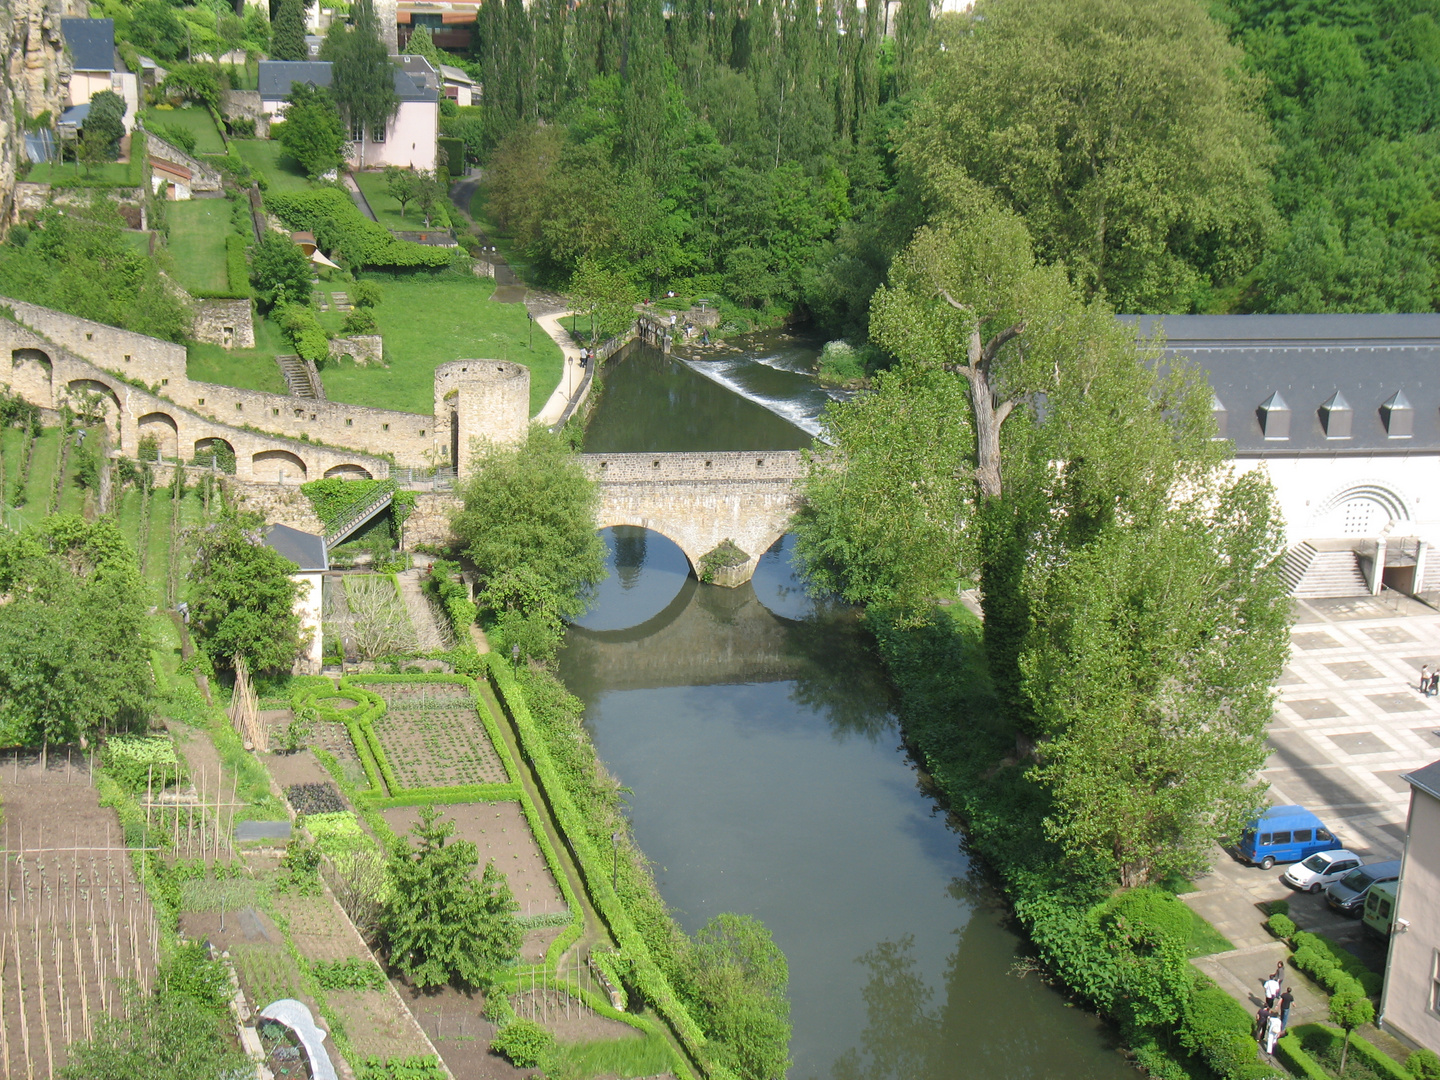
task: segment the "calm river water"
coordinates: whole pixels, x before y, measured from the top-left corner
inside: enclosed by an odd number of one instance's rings
[[[920,788],[899,738],[888,689],[852,609],[810,597],[791,567],[789,536],[763,557],[753,582],[734,590],[700,585],[676,545],[651,531],[629,527],[604,530],[611,573],[586,616],[570,629],[559,672],[586,705],[586,722],[607,765],[633,793],[629,801],[638,842],[654,862],[660,889],[688,932],[723,910],[752,914],[765,921],[790,962],[793,1078],[928,1080],[981,1077],[1135,1078],[1104,1026],[1025,971],[1026,945],[1010,927],[1002,902],[962,851],[962,838]],[[773,367],[779,354],[798,367],[816,344],[769,337],[756,343],[751,355],[725,358],[727,381],[646,348],[606,369],[606,391],[587,434],[586,448],[595,451],[777,449],[809,444],[809,435],[781,416],[813,421],[827,395],[801,374]],[[771,374],[797,380],[783,402]]]

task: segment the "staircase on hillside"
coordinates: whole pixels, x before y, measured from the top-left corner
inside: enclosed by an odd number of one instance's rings
[[[313,400],[324,400],[323,393],[316,387],[314,379],[308,365],[298,355],[292,354],[276,355],[276,361],[292,395]]]
[[[1360,568],[1357,553],[1347,544],[1322,544],[1318,546],[1307,540],[1287,552],[1282,572],[1292,596],[1299,598],[1322,598],[1360,596],[1369,595],[1371,591]]]
[[[330,527],[323,538],[327,550],[334,547],[356,532],[360,527],[391,505],[397,488],[395,482],[387,480],[378,484],[370,498],[362,504],[357,506]]]

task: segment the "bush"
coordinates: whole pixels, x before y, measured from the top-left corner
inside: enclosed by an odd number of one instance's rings
[[[1333,995],[1346,990],[1355,990],[1369,996],[1378,996],[1383,984],[1383,979],[1364,965],[1355,955],[1324,936],[1299,930],[1291,937],[1296,950],[1291,959],[1292,966],[1310,975]]]
[[[540,1068],[546,1065],[556,1046],[556,1040],[552,1033],[535,1022],[524,1019],[517,1019],[499,1031],[491,1043],[491,1050],[500,1054],[516,1066],[522,1068]]]
[[[383,299],[383,293],[381,287],[373,281],[359,281],[350,292],[350,298],[353,305],[357,308],[373,308],[379,306]]]
[[[864,364],[858,351],[847,342],[838,340],[826,342],[819,359],[818,379],[822,384],[835,385],[845,385],[863,380],[866,374]]]
[[[166,735],[146,736],[115,735],[106,740],[101,755],[102,766],[109,775],[127,791],[136,792],[146,791],[152,783],[157,791],[170,784],[178,783],[185,775],[185,770],[176,754],[173,742]]]
[[[356,267],[380,267],[400,269],[421,268],[442,269],[450,263],[450,250],[396,239],[385,227],[365,217],[344,191],[334,188],[322,188],[305,192],[278,193],[267,196],[266,205],[293,229],[312,230],[321,249],[339,252],[350,265]]]
[[[1440,1080],[1440,1054],[1428,1049],[1422,1049],[1414,1052],[1408,1057],[1405,1063],[1406,1070],[1417,1080]]]
[[[1287,940],[1295,934],[1297,929],[1296,924],[1286,915],[1278,912],[1271,915],[1267,921],[1267,926],[1271,933],[1278,938]]]
[[[233,234],[226,237],[226,260],[227,278],[230,291],[234,297],[248,299],[252,295],[250,286],[245,237]]]
[[[1281,899],[1274,901],[1268,903],[1265,907],[1267,914],[1275,915],[1273,914],[1289,915],[1290,911],[1290,906],[1288,900]]]
[[[378,333],[378,326],[373,313],[369,308],[356,307],[346,313],[342,326],[342,333],[346,335],[368,335]]]
[[[282,305],[279,311],[281,327],[298,354],[305,360],[318,365],[323,363],[329,357],[329,339],[312,309],[297,303]]]

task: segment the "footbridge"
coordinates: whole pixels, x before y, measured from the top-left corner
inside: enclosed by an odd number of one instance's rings
[[[748,562],[716,577],[719,584],[738,585],[750,579],[759,557],[788,531],[790,522],[800,503],[800,481],[806,469],[800,451],[755,451],[751,452],[584,454],[583,465],[601,489],[600,527],[629,525],[645,527],[666,537],[679,546],[698,573],[701,559],[728,539],[750,556]]]

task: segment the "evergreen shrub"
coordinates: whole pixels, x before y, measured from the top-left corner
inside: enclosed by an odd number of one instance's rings
[[[547,1064],[556,1047],[554,1034],[533,1021],[525,1019],[516,1019],[498,1032],[491,1044],[492,1051],[500,1054],[519,1068],[540,1068]]]
[[[1297,927],[1293,920],[1287,915],[1278,912],[1271,915],[1267,921],[1267,926],[1271,933],[1278,938],[1288,940],[1296,933]]]

